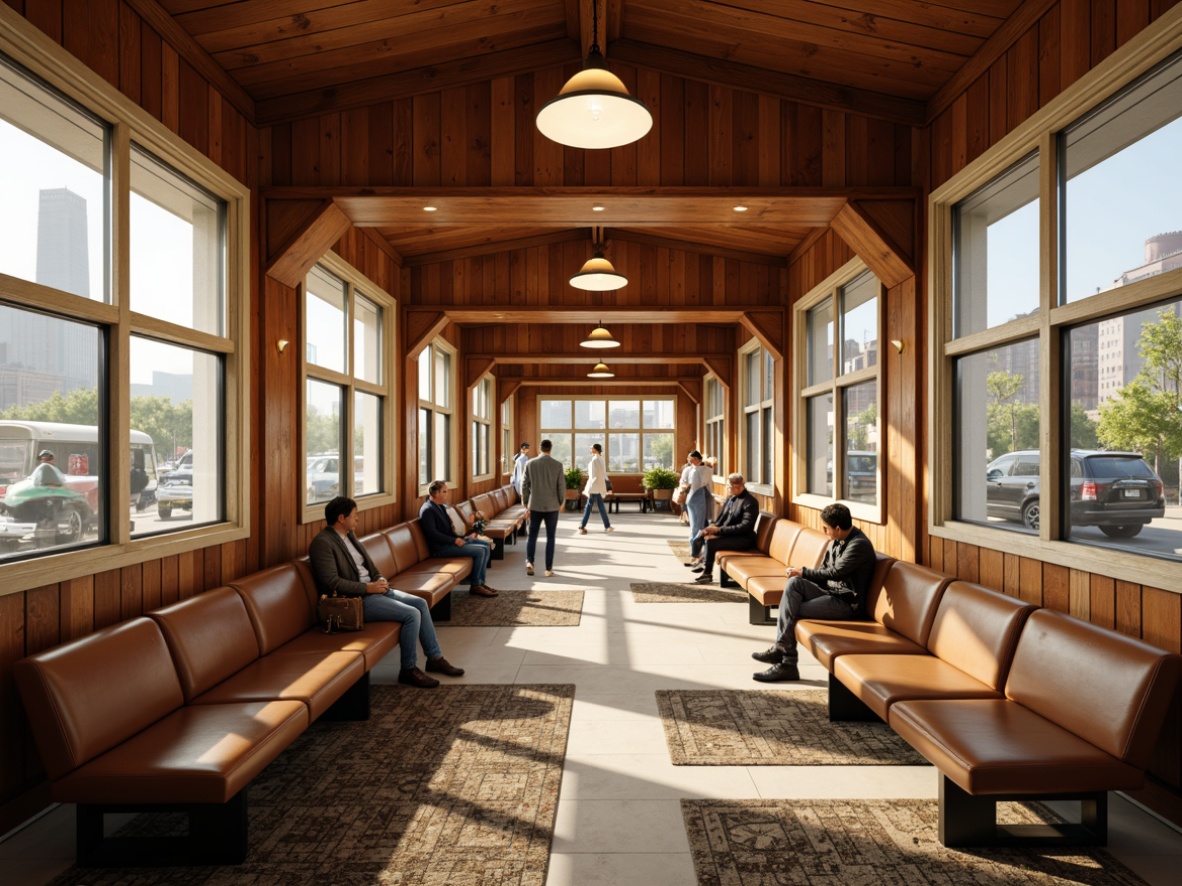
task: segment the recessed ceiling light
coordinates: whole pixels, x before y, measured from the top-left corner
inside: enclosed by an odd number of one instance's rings
[[[748,207],[744,205],[738,205],[733,207],[733,211],[741,213],[747,211]]]
[[[605,209],[604,205],[596,204],[592,206],[592,212],[603,212]]]
[[[428,205],[423,207],[423,211],[428,212],[433,212],[437,211],[437,207],[433,205]]]

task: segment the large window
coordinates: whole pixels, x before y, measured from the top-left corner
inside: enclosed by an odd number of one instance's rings
[[[309,271],[304,284],[304,452],[305,456],[304,499],[306,507],[320,505],[339,494],[359,500],[382,496],[386,489],[384,465],[392,458],[392,446],[388,446],[389,409],[387,392],[390,386],[388,343],[393,338],[388,327],[393,314],[393,300],[346,263],[329,255]],[[306,519],[319,519],[320,510],[306,512]]]
[[[511,396],[501,404],[501,448],[500,471],[507,477],[513,473],[513,459],[517,451],[517,446],[514,442],[514,432],[513,413],[514,398]]]
[[[492,475],[492,436],[493,394],[494,384],[491,376],[485,376],[472,389],[470,441],[471,449],[471,472],[474,478],[485,478]]]
[[[719,471],[725,470],[725,411],[724,388],[717,378],[708,377],[705,383],[704,412],[705,435],[702,452],[704,456],[716,457]]]
[[[109,88],[51,57],[28,57],[19,45],[2,44],[13,56],[0,55],[0,196],[0,387],[0,558],[6,591],[44,582],[36,557],[55,553],[54,579],[58,580],[150,559],[161,545],[198,547],[243,537],[248,531],[244,472],[249,443],[244,409],[247,368],[243,359],[249,195],[246,189]]]
[[[947,251],[936,253],[933,327],[938,351],[932,434],[935,463],[932,532],[1157,586],[1182,590],[1175,561],[1182,559],[1182,518],[1178,477],[1182,451],[1182,233],[1182,181],[1172,170],[1182,152],[1182,57],[1160,61],[1118,51],[1098,72],[1111,71],[1111,98],[1090,107],[1082,104],[1096,94],[1070,90],[1028,122],[1028,142],[1005,143],[932,195],[933,226],[949,230]],[[993,542],[968,526],[1011,532],[1013,541]],[[1181,32],[1172,39],[1175,52],[1182,44]]]
[[[672,398],[650,399],[561,399],[543,398],[539,400],[541,437],[550,439],[553,445],[552,455],[567,467],[576,466],[585,467],[589,459],[588,451],[593,442],[603,445],[608,472],[640,473],[657,466],[672,469],[674,461],[674,414],[675,402]]]
[[[452,480],[453,466],[452,414],[453,410],[453,353],[440,339],[424,347],[418,358],[418,379],[419,397],[418,420],[419,486],[423,491],[433,479]]]
[[[740,455],[741,471],[749,485],[771,486],[774,482],[774,431],[775,427],[774,410],[774,359],[771,353],[754,342],[740,353],[741,426]]]
[[[797,311],[798,346],[803,357],[797,371],[800,409],[797,422],[798,494],[848,502],[860,518],[879,519],[880,490],[879,441],[879,403],[880,281],[856,259],[800,300]]]

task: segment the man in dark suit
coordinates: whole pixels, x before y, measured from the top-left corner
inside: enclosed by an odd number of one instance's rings
[[[861,616],[876,565],[876,557],[872,542],[853,524],[848,506],[834,503],[821,511],[823,530],[830,540],[821,566],[817,569],[791,566],[786,569],[788,580],[779,607],[776,643],[766,651],[753,653],[753,659],[773,666],[752,676],[760,682],[799,681],[797,644],[794,633],[796,622],[802,618],[837,620],[857,619]]]
[[[713,582],[713,565],[717,552],[722,550],[735,551],[749,550],[756,545],[756,524],[759,514],[758,502],[745,488],[745,480],[741,474],[733,473],[727,477],[728,496],[717,518],[705,526],[691,544],[692,557],[697,558],[704,545],[705,553],[701,565],[694,567],[692,571],[702,573],[695,581],[701,585]]]
[[[452,676],[463,676],[463,669],[452,666],[442,655],[428,605],[422,598],[390,588],[355,535],[358,518],[356,503],[350,498],[339,496],[326,503],[325,510],[326,527],[312,541],[309,551],[310,565],[319,590],[324,594],[363,597],[364,618],[368,621],[396,621],[402,624],[399,645],[401,658],[400,683],[421,688],[435,688],[440,683],[417,667],[417,645],[420,641],[427,657],[426,670]]]
[[[440,558],[467,557],[472,559],[472,569],[468,576],[470,593],[475,596],[494,597],[499,593],[485,583],[486,572],[491,556],[491,548],[487,543],[479,541],[476,532],[464,537],[457,534],[447,510],[446,498],[449,491],[445,480],[433,480],[428,488],[428,498],[420,508],[419,521],[431,556]]]

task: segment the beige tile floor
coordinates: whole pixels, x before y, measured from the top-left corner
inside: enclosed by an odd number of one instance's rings
[[[674,767],[669,760],[653,691],[670,688],[759,688],[750,677],[759,666],[748,655],[770,643],[772,628],[748,625],[745,604],[636,604],[627,589],[631,581],[681,580],[688,575],[665,543],[686,531],[669,514],[639,514],[625,505],[626,513],[611,516],[617,532],[605,536],[595,516],[587,536],[576,535],[577,515],[562,514],[554,577],[525,575],[523,539],[489,573],[488,582],[499,589],[585,590],[583,613],[579,627],[488,628],[440,626],[441,643],[450,661],[469,669],[464,681],[508,683],[573,683],[577,686],[547,886],[693,886],[695,879],[678,804],[681,797],[754,798],[935,798],[937,777],[931,767]],[[1182,861],[1182,835],[1114,794],[1110,801],[1110,851],[1152,885],[1175,884]],[[12,886],[43,883],[68,866],[73,856],[73,807],[61,807],[0,843],[0,879]],[[802,682],[781,687],[824,687],[824,669],[806,657],[802,662]],[[393,681],[397,672],[396,654],[374,669],[375,682]]]

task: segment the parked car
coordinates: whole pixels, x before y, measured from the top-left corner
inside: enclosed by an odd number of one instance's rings
[[[192,450],[189,450],[180,460],[176,469],[162,474],[156,492],[157,513],[160,519],[170,519],[174,509],[188,510],[191,514],[193,507],[193,475]]]
[[[340,492],[339,459],[336,454],[326,455],[307,458],[306,475],[306,502],[310,503],[331,499]]]
[[[877,494],[877,452],[871,451],[848,451],[845,463],[847,479],[847,486],[846,497],[851,500],[857,500],[874,501]]]
[[[1138,453],[1130,452],[1094,450],[1072,450],[1070,456],[1070,509],[1067,515],[1071,526],[1097,526],[1110,538],[1129,538],[1135,536],[1153,519],[1163,517],[1165,512],[1164,484]],[[988,516],[1022,523],[1026,528],[1037,531],[1040,521],[1039,456],[1036,449],[1008,453],[994,460],[986,468],[986,499]]]

